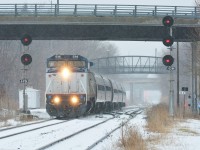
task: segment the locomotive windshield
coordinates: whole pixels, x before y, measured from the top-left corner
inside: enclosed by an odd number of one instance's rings
[[[81,68],[86,67],[85,61],[68,61],[68,66],[72,67],[76,67]]]
[[[52,61],[53,60],[49,61],[48,62],[47,67],[50,68],[59,68],[65,66],[67,66],[71,68],[82,68],[86,67],[86,62],[85,61],[75,60],[71,60],[65,61],[67,60]]]

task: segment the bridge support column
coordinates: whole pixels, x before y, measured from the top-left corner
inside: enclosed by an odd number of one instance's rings
[[[136,102],[142,104],[144,103],[144,89],[140,87],[139,92],[139,99],[138,100],[140,101]]]
[[[133,104],[134,103],[133,96],[133,83],[130,83],[130,104]]]
[[[134,83],[130,83],[130,104],[136,104],[136,105],[140,103],[144,103],[144,89],[142,88],[137,84],[136,85],[137,88],[132,88],[134,87]]]

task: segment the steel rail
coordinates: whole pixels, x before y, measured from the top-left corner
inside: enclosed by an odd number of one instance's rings
[[[86,128],[76,132],[72,134],[67,136],[55,141],[50,143],[46,145],[36,149],[37,150],[43,150],[53,146],[57,144],[58,144],[58,143],[70,138],[79,134],[83,132],[91,129],[104,123],[109,121],[110,120],[114,119],[116,117],[111,117],[113,118],[110,118],[99,123]],[[138,112],[138,110],[135,111],[135,110],[131,113],[126,113],[124,114],[129,115],[132,117],[134,116],[131,114]],[[117,130],[116,128],[115,130]]]
[[[114,117],[110,118],[101,122],[91,126],[83,129],[72,134],[64,137],[55,141],[50,143],[46,145],[36,149],[37,150],[43,150],[53,146],[54,145],[55,145],[60,142],[70,138],[83,132],[93,128],[106,122],[112,119],[114,119]]]
[[[46,122],[53,120],[55,119],[47,119],[49,120],[44,120],[40,121],[27,124],[17,126],[4,128],[2,129],[0,129],[0,132],[4,131],[18,128],[26,126],[38,124]]]
[[[2,139],[10,137],[21,134],[29,132],[40,129],[51,126],[64,123],[69,121],[70,120],[66,120],[61,122],[60,122],[47,125],[39,127],[34,128],[20,132],[15,133],[13,134],[9,134],[5,136],[0,136],[0,139]],[[12,129],[11,128],[11,130],[12,130]],[[2,130],[2,132],[3,132],[3,131]]]
[[[109,132],[104,136],[98,140],[93,143],[92,145],[88,146],[89,147],[85,150],[90,150],[100,143],[107,138],[114,132],[125,125],[132,119],[137,115],[140,114],[138,112],[142,110],[138,110],[136,111],[135,111],[131,113],[126,113],[124,114],[129,115],[132,117],[130,118],[126,121],[120,124],[120,125]]]

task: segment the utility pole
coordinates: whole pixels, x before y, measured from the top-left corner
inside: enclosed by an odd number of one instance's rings
[[[26,97],[26,85],[24,81],[23,84],[23,111],[25,114],[26,110],[26,99],[25,101]],[[23,73],[23,79],[25,79],[25,71],[26,73],[25,69],[25,65],[24,64]]]
[[[193,70],[194,66],[194,45],[192,42],[192,92],[191,96],[192,100],[192,112],[194,113],[195,108],[194,110],[195,106],[194,103],[195,105],[194,100],[194,68]]]
[[[194,71],[195,75],[194,74],[195,78],[194,80],[195,82],[194,81],[195,85],[194,84],[195,88],[195,112],[197,115],[197,55],[196,57],[197,53],[196,54],[197,47],[197,43],[195,42],[194,48],[195,52],[194,50],[194,57],[195,55],[194,59],[194,63],[195,73]]]
[[[57,0],[57,14],[59,14],[59,0]]]
[[[173,71],[171,67],[170,72],[170,95],[169,108],[169,112],[171,116],[174,116],[174,94],[173,81],[174,81],[173,78]],[[172,27],[170,27],[170,35],[172,38]],[[170,46],[170,55],[172,55],[172,46]]]
[[[180,105],[179,96],[179,42],[177,42],[177,107],[178,109]]]
[[[197,72],[196,57],[196,50],[197,46],[196,48],[196,43],[192,43],[192,109],[194,114],[198,113],[197,112]]]
[[[25,66],[24,64],[23,71],[23,80],[21,81],[23,84],[23,113],[27,113],[28,104],[27,99],[26,89],[27,83],[28,81],[26,76],[27,74],[27,68],[26,70]]]

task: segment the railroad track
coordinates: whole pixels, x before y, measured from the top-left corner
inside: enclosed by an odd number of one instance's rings
[[[48,120],[44,120],[36,122],[26,124],[14,126],[12,127],[8,127],[1,129],[0,128],[0,132],[12,129],[14,129],[18,128],[32,125],[37,124],[43,123],[46,122],[53,120],[56,120],[54,119],[46,119]]]
[[[53,119],[51,120],[44,121],[42,122],[34,123],[26,125],[18,126],[6,129],[2,129],[0,132],[0,139],[2,139],[14,136],[25,133],[40,129],[45,128],[47,127],[56,125],[64,123],[68,121],[69,120],[61,121],[54,119]],[[45,125],[46,121],[47,123],[48,121],[52,121],[54,123],[48,124]],[[30,128],[32,129],[26,129],[26,127],[29,127],[32,126],[34,126]],[[16,129],[19,129],[19,131],[16,131]],[[10,134],[8,132],[9,130]]]
[[[104,123],[110,121],[108,120],[114,119],[112,118],[114,117],[110,118],[106,120],[101,122],[89,127],[83,129],[74,133],[63,138],[57,140],[48,144],[37,149],[38,150],[43,150],[53,146],[56,144],[57,144],[63,141],[68,139],[81,133],[88,130],[98,126]]]
[[[23,127],[23,131],[22,132],[20,128],[15,129],[7,130],[0,132],[0,147],[3,149],[30,149],[38,149],[43,146],[50,142],[54,142],[59,139],[58,137],[62,134],[70,134],[70,130],[76,131],[80,131],[80,129],[84,129],[83,130],[89,126],[95,126],[97,123],[102,122],[102,118],[97,118],[93,115],[94,116],[90,116],[77,119],[73,119],[65,121],[54,123],[55,126],[51,125],[47,125],[40,127],[34,128],[34,129],[29,126],[28,125],[29,130],[25,129],[25,127]],[[93,118],[93,122],[90,121],[90,118]],[[106,119],[106,121],[108,117],[111,118],[110,114]],[[88,123],[87,124],[85,123],[84,125],[84,121]],[[56,121],[61,121],[59,120],[53,120]],[[105,122],[105,117],[103,119]],[[81,126],[78,124],[81,123]],[[75,129],[72,128],[74,127]]]
[[[106,123],[107,122],[112,120],[116,118],[114,117],[111,118],[104,121],[94,125],[81,130],[76,132],[72,134],[55,141],[48,144],[37,149],[37,150],[54,149],[58,149],[58,147],[54,147],[54,148],[52,147],[58,144],[62,144],[62,142],[68,143],[67,139],[68,141],[69,139],[74,137],[78,135],[80,136],[80,134],[84,132],[88,132],[88,131],[97,127],[97,126],[101,126],[101,125]],[[117,115],[115,115],[117,118],[121,115],[119,114],[128,115],[131,117],[128,120],[122,123],[118,126],[109,132],[104,136],[99,139],[89,146],[88,146],[87,150],[89,150],[96,146],[97,144],[101,142],[108,137],[115,131],[126,124],[127,123],[137,115],[137,112],[141,111],[139,110],[133,110],[135,111],[130,111],[123,113],[117,112],[119,113],[114,113]]]
[[[120,125],[109,132],[104,136],[100,138],[100,139],[96,141],[92,144],[89,146],[88,147],[86,150],[90,150],[96,146],[104,140],[106,139],[113,133],[117,130],[124,126],[125,125],[138,114],[139,114],[143,111],[139,109],[139,110],[133,112],[129,112],[131,111],[124,113],[131,116],[131,118],[130,118],[126,121],[121,124]]]
[[[50,124],[49,122],[44,125],[45,122],[41,123],[40,121],[40,127],[38,124],[32,125],[34,128],[29,125],[15,128],[8,130],[0,131],[0,147],[4,148],[13,149],[35,149],[39,150],[46,149],[50,149],[55,146],[63,143],[63,142],[67,144],[68,140],[72,140],[73,138],[79,136],[83,136],[80,134],[87,134],[92,131],[90,130],[95,130],[103,126],[105,130],[107,124],[112,124],[113,120],[118,120],[123,113],[123,115],[127,115],[131,116],[128,118],[133,118],[133,113],[137,114],[137,110],[134,110],[132,114],[130,111],[129,111],[122,113],[118,112],[118,113],[115,112],[114,114],[106,115],[105,114],[103,118],[96,118],[95,116],[91,116],[85,117],[79,119],[75,119],[63,121],[59,120],[51,120],[55,122]],[[99,142],[97,141],[92,145],[95,145]],[[114,129],[116,130],[121,127],[118,127]],[[115,131],[111,131],[113,132],[107,132],[110,134]],[[102,137],[99,141],[103,140],[103,138]],[[30,129],[25,129],[25,127],[29,128]],[[93,146],[87,146],[89,147],[87,148],[91,147]],[[23,128],[23,132],[22,130],[21,128]],[[84,139],[84,135],[82,138]],[[118,121],[117,126],[119,123]],[[34,143],[35,140],[35,145]],[[31,144],[26,144],[29,143]]]

